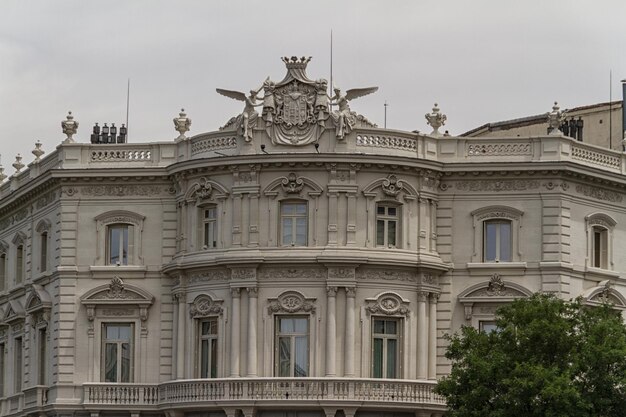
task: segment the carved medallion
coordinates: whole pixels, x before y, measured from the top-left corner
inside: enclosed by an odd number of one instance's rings
[[[313,298],[306,298],[300,293],[296,291],[286,291],[280,295],[275,299],[269,299],[270,303],[268,310],[270,314],[275,313],[284,313],[307,312],[315,313],[315,305],[312,303],[316,300]]]

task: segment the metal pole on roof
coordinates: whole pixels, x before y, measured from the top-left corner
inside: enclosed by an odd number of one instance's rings
[[[612,71],[610,68],[609,79],[609,149],[612,149]]]

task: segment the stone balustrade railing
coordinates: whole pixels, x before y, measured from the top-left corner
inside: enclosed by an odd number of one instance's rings
[[[406,403],[445,407],[445,400],[433,392],[435,381],[388,380],[378,379],[339,379],[317,378],[230,378],[228,379],[206,379],[171,381],[159,384],[122,384],[92,383],[84,384],[84,405],[102,407],[123,405],[148,407],[187,406],[192,407],[199,402],[230,401],[244,401],[249,400],[257,402],[268,401],[272,402],[309,401],[313,403],[343,401],[357,401],[370,404],[381,403]]]

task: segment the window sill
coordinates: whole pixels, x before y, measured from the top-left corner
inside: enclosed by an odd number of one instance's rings
[[[619,272],[609,270],[600,268],[590,267],[586,267],[585,269],[585,273],[590,274],[596,275],[601,277],[612,278],[619,278],[620,276]]]
[[[147,267],[142,265],[121,265],[119,266],[108,265],[104,266],[90,266],[89,270],[92,274],[92,278],[104,278],[111,279],[111,274],[120,273],[124,273],[125,277],[134,278],[142,278],[147,271]]]
[[[466,264],[467,269],[478,270],[494,270],[503,269],[508,270],[517,269],[524,270],[528,267],[526,262],[485,262],[473,263],[471,262]]]

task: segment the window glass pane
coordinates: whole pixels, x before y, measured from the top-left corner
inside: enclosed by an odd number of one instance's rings
[[[122,238],[123,236],[122,243],[122,265],[128,265],[128,251],[129,243],[128,228],[123,226],[122,231]]]
[[[130,382],[131,366],[131,356],[132,354],[129,343],[122,343],[121,346],[122,353],[121,358],[121,378],[120,382]]]
[[[499,224],[500,236],[500,249],[499,260],[505,262],[511,262],[511,242],[512,244],[511,235],[511,223],[507,222],[503,222]]]
[[[377,205],[377,214],[382,215],[386,214],[385,213],[385,206],[383,206],[379,205],[378,207]]]
[[[282,220],[282,243],[288,245],[292,243],[292,235],[293,231],[292,230],[292,218],[285,218],[283,219]]]
[[[307,211],[307,205],[303,203],[298,203],[300,204],[295,204],[295,210],[296,214],[302,215],[306,215]]]
[[[397,207],[389,207],[387,208],[388,212],[388,215],[391,216],[396,216]]]
[[[375,338],[373,342],[373,378],[383,378],[382,368],[383,370],[383,339]]]
[[[377,220],[376,233],[376,245],[381,246],[385,245],[384,238],[384,229],[385,221],[383,220]]]
[[[308,319],[306,318],[295,318],[297,319],[293,319],[295,327],[295,332],[298,333],[307,333],[308,331]]]
[[[286,318],[283,318],[279,319],[280,326],[279,324],[280,332],[280,333],[284,334],[285,333],[290,333],[294,332],[294,324],[293,319]]]
[[[388,230],[388,245],[391,246],[396,246],[396,221],[391,220],[387,222]]]
[[[307,245],[306,244],[307,234],[307,218],[297,218],[296,221],[296,244],[303,246]]]
[[[485,225],[484,248],[484,261],[496,261],[496,224],[491,222],[486,222]]]
[[[131,329],[130,325],[119,325],[121,326],[116,326],[119,330],[119,338],[122,340],[130,340],[131,336]]]
[[[119,326],[107,325],[106,328],[106,339],[110,340],[119,339]]]
[[[294,214],[295,212],[295,208],[293,204],[288,203],[284,203],[282,204],[281,205],[281,213],[284,214]]]
[[[200,377],[203,378],[207,378],[208,374],[208,365],[209,365],[208,361],[209,357],[208,358],[209,352],[209,341],[207,340],[202,340],[201,343],[201,352]]]
[[[120,261],[119,257],[120,251],[120,234],[121,230],[116,227],[109,227],[109,254],[110,252],[109,263],[111,264],[115,264]]]
[[[210,372],[210,377],[212,378],[216,378],[217,376],[217,339],[214,338],[210,340],[211,350]]]
[[[495,321],[480,321],[479,324],[479,330],[488,333],[492,333],[490,332],[496,331],[497,327]]]
[[[388,320],[390,321],[386,321],[385,326],[386,331],[384,332],[387,334],[393,334],[393,335],[397,334],[397,322],[394,320]]]
[[[105,343],[105,382],[117,382],[117,343]]]
[[[295,356],[294,377],[304,377],[308,376],[308,337],[306,336],[295,337]]]
[[[594,240],[593,247],[593,266],[597,268],[601,268],[601,259],[602,233],[598,228],[594,228],[593,231]]]
[[[290,342],[290,338],[286,337],[279,337],[279,377],[287,377],[291,376],[290,369],[291,349]]]
[[[379,334],[383,334],[384,332],[384,320],[376,320],[378,319],[374,320],[374,333]]]
[[[396,378],[397,354],[397,339],[387,339],[387,361],[386,378]]]

